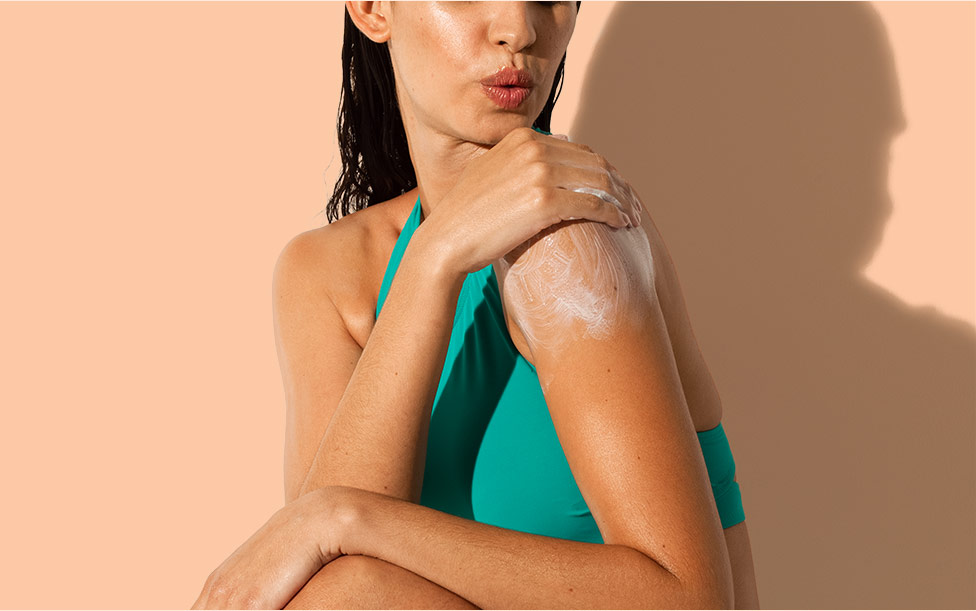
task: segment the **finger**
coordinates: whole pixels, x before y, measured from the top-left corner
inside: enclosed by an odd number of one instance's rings
[[[625,185],[629,194],[635,205],[637,210],[640,212],[644,212],[644,206],[639,196],[630,183],[626,182],[625,181]]]
[[[624,212],[614,204],[584,187],[577,191],[557,188],[553,190],[551,197],[550,204],[557,218],[551,224],[565,220],[584,219],[604,223],[616,228],[622,228],[631,226],[631,222]]]
[[[617,202],[624,213],[637,224],[640,224],[640,211],[642,206],[627,183],[608,160],[597,153],[590,151],[583,145],[554,138],[547,138],[549,146],[547,160],[555,169],[551,186],[571,190],[582,187],[599,190],[609,195]]]
[[[531,134],[533,139],[545,142],[551,146],[560,147],[568,145],[574,145],[574,143],[570,142],[568,135],[552,133],[547,135],[533,130]]]
[[[553,169],[553,187],[574,191],[593,194],[616,206],[635,225],[640,225],[640,214],[639,203],[632,195],[628,185],[623,184],[601,166],[578,167],[561,164],[554,164]]]
[[[547,144],[547,161],[556,170],[549,186],[571,190],[584,189],[617,205],[630,225],[638,227],[641,223],[641,215],[642,205],[627,182],[610,162],[602,156],[583,144],[570,142],[567,135],[559,134],[546,135],[532,130],[532,137]]]

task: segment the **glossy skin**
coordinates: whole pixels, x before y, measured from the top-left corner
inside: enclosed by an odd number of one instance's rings
[[[504,588],[504,581],[535,584],[527,599],[573,602],[560,578],[572,574],[578,595],[620,574],[643,575],[674,597],[656,598],[650,589],[643,600],[682,605],[728,605],[734,580],[735,608],[757,608],[758,604],[746,523],[722,531],[710,502],[707,476],[693,432],[713,428],[721,420],[721,401],[695,342],[671,260],[652,220],[645,215],[639,228],[620,230],[645,234],[653,263],[650,274],[620,301],[630,320],[651,320],[651,325],[619,325],[613,334],[561,344],[559,354],[526,340],[521,327],[545,328],[544,321],[519,312],[512,295],[505,296],[509,330],[519,351],[537,367],[548,388],[545,395],[566,455],[608,544],[599,550],[574,541],[553,549],[552,542],[459,519],[395,499],[372,504],[370,527],[358,535],[365,547],[368,533],[388,533],[369,542],[369,556],[344,556],[324,566],[293,599],[287,608],[376,606],[472,608],[474,599],[486,606],[517,606],[525,590]],[[331,415],[320,406],[336,404],[374,330],[373,314],[382,274],[399,231],[419,193],[427,222],[450,217],[436,212],[441,203],[466,201],[455,189],[467,168],[515,129],[527,127],[542,108],[575,23],[575,3],[415,3],[346,3],[358,27],[376,42],[389,41],[403,117],[419,188],[294,239],[279,260],[276,301],[282,314],[276,325],[291,419],[286,475],[291,499],[307,470]],[[537,86],[520,112],[500,111],[481,91],[479,81],[504,64],[532,70]],[[570,251],[587,248],[589,238],[571,222],[554,227]],[[616,264],[631,270],[648,269],[634,248],[616,250]],[[567,569],[554,576],[538,562],[525,562],[555,552]],[[422,565],[391,562],[404,549],[429,553]],[[633,592],[619,587],[601,601],[609,606],[627,605]],[[471,265],[460,253],[430,250],[432,260]],[[510,550],[518,548],[523,564],[512,574]],[[332,377],[326,388],[314,378],[327,370]],[[446,526],[456,527],[454,540],[444,540]],[[693,599],[688,593],[707,589],[707,598]]]
[[[399,97],[425,218],[429,217],[469,161],[517,126],[527,126],[541,109],[575,25],[575,6],[568,1],[552,7],[531,7],[537,3],[434,3],[402,3],[393,8],[381,3],[376,13],[390,18],[385,23],[370,12],[350,10],[362,30],[375,42],[389,40]],[[667,268],[656,288],[659,306],[669,327],[673,358],[681,372],[688,408],[695,430],[711,429],[721,420],[721,403],[693,336],[670,259],[652,221],[642,222],[656,252],[655,265]],[[506,47],[513,65],[533,71],[537,85],[526,103],[526,113],[499,112],[481,93],[478,80],[497,69],[498,46]],[[758,607],[746,523],[726,530],[729,556],[733,564],[739,606]],[[509,328],[516,344],[530,362],[534,358],[517,322],[510,320]],[[414,202],[413,191],[401,200],[403,205]],[[406,206],[395,214],[400,225]],[[362,327],[370,326],[365,315],[361,314]],[[382,255],[375,260],[386,262],[389,255]],[[383,271],[374,270],[374,281]],[[359,337],[368,338],[365,327]]]
[[[575,2],[540,3],[508,2],[381,2],[377,3],[347,3],[348,10],[359,27],[373,42],[388,42],[396,80],[397,95],[419,187],[424,215],[426,219],[455,184],[466,166],[517,127],[531,127],[532,121],[543,108],[576,24]],[[480,81],[506,65],[531,72],[536,83],[527,99],[516,111],[502,111],[483,93]]]
[[[561,360],[563,347],[583,338],[610,340],[622,325],[636,326],[641,324],[641,311],[626,306],[636,302],[647,301],[654,290],[653,258],[645,232],[641,229],[618,229],[599,223],[586,221],[572,224],[560,224],[529,241],[525,250],[516,257],[510,255],[499,260],[496,271],[510,325],[516,323],[532,353],[544,353]],[[548,396],[550,378],[539,371],[543,391]]]
[[[338,336],[322,337],[321,346],[332,346],[332,352],[318,351],[319,357],[307,356],[309,369],[321,371],[341,367],[346,358],[352,362],[368,341],[374,325],[373,312],[385,268],[397,236],[416,200],[418,191],[414,189],[401,196],[344,218],[330,225],[304,233],[301,237],[302,258],[316,277],[309,284],[331,287],[333,300],[347,326],[340,331],[351,341],[348,353],[336,351]],[[320,570],[286,608],[375,608],[476,608],[471,602],[440,586],[436,582],[385,560],[371,557],[344,556]],[[688,317],[677,274],[665,244],[652,220],[646,217],[641,225],[649,238],[655,263],[655,286],[686,401],[696,432],[711,429],[722,420],[721,400],[700,351]],[[723,530],[734,579],[735,609],[760,608],[747,521]],[[523,356],[532,363],[534,358],[517,325],[510,321],[509,326],[513,341]],[[355,276],[338,276],[317,263],[324,260],[335,261],[335,269],[361,269]],[[440,523],[432,520],[426,537],[444,528]],[[325,310],[324,303],[307,303],[308,312]],[[471,581],[480,581],[477,571],[471,571]]]

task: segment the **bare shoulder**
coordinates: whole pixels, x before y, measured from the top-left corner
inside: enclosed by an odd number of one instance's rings
[[[688,406],[697,432],[714,428],[722,419],[721,400],[694,335],[672,258],[657,227],[649,215],[644,215],[640,228],[617,229],[595,222],[568,221],[555,225],[507,256],[495,269],[502,291],[506,321],[514,345],[524,357],[537,367],[529,345],[544,342],[545,327],[567,328],[558,318],[570,315],[577,320],[571,326],[574,335],[605,334],[608,322],[625,310],[624,305],[635,306],[636,300],[655,299],[661,311]],[[506,283],[504,278],[513,273],[521,281]]]
[[[540,350],[554,357],[561,352],[561,347],[570,337],[578,339],[588,336],[599,338],[609,336],[612,328],[638,312],[636,305],[650,300],[655,295],[651,288],[653,272],[649,245],[642,228],[618,229],[602,223],[571,219],[551,226],[499,261],[498,275],[507,317],[520,329],[534,358]]]
[[[397,238],[410,210],[403,211],[409,199],[408,193],[347,215],[327,225],[299,233],[287,242],[278,256],[274,273],[276,292],[283,286],[299,287],[304,295],[317,295],[330,299],[340,314],[350,333],[360,346],[364,346],[372,329],[375,306],[385,267]]]

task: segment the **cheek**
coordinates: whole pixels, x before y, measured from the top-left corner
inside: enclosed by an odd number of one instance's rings
[[[425,77],[429,84],[444,81],[446,77],[454,78],[458,75],[470,72],[472,65],[473,50],[472,43],[475,39],[476,33],[468,19],[446,10],[432,10],[418,23],[414,35],[416,40],[420,41],[421,49],[424,54],[420,61],[425,62],[427,70]]]
[[[607,339],[621,323],[640,311],[639,300],[653,291],[653,263],[648,239],[642,228],[615,229],[598,222],[585,222],[564,226],[536,240],[513,263],[505,258],[500,261],[503,298],[533,352],[540,347],[555,355],[569,338]]]
[[[391,46],[392,59],[405,85],[409,90],[412,98],[419,100],[437,100],[440,94],[446,93],[439,89],[463,67],[470,69],[469,55],[459,48],[465,37],[464,24],[444,11],[414,11],[404,8],[404,16]]]

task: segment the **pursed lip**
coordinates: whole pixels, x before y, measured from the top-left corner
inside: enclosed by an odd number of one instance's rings
[[[531,87],[482,85],[485,95],[501,108],[508,110],[514,110],[520,106],[530,95],[533,90]]]
[[[527,88],[531,88],[534,84],[530,71],[517,69],[513,67],[507,66],[480,81],[484,86],[514,86]]]

